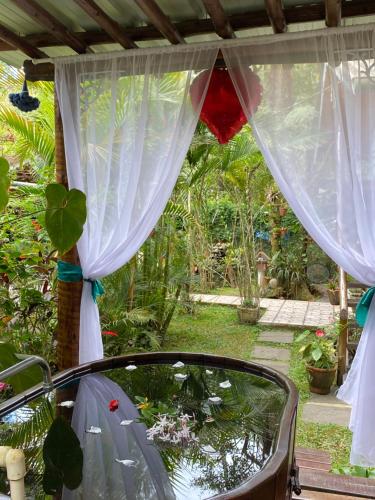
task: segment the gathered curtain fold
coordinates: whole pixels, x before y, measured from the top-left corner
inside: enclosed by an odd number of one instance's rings
[[[268,166],[283,194],[306,230],[324,251],[352,277],[370,286],[375,284],[375,155],[375,28],[370,26],[348,30],[326,30],[326,34],[299,36],[298,43],[290,39],[269,41],[266,46],[256,45],[221,49],[239,97]],[[375,418],[375,301],[371,304],[356,356],[346,381],[337,395],[352,406],[350,427],[353,432],[351,463],[366,466],[375,466],[375,434],[372,429]],[[253,115],[251,107],[252,89],[246,71],[253,61],[258,61],[256,69],[263,86],[262,103]]]
[[[79,363],[103,358],[103,349],[98,308],[92,296],[92,283],[114,272],[131,259],[154,228],[171,194],[193,136],[207,88],[210,71],[195,109],[190,102],[189,89],[197,70],[212,69],[217,55],[218,48],[184,48],[179,53],[137,54],[133,51],[76,58],[57,59],[55,63],[56,90],[62,116],[69,187],[82,190],[87,195],[87,219],[82,236],[77,245],[84,281],[81,303]]]

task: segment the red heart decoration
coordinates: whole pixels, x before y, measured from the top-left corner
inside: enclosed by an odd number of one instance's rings
[[[210,81],[200,115],[200,118],[217,138],[220,144],[226,144],[248,121],[240,102],[228,71],[224,69],[213,68]],[[241,92],[246,100],[245,104],[248,111],[252,114],[255,112],[261,100],[262,88],[259,81],[259,77],[249,69],[247,67],[245,70],[241,70],[239,83],[245,90],[247,87],[244,82],[244,78],[251,83],[251,96],[247,96],[247,92]],[[193,108],[197,109],[201,101],[201,97],[205,87],[210,70],[205,70],[195,78],[190,88],[190,92]]]

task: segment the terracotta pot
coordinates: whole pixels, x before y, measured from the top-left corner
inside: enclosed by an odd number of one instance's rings
[[[308,365],[307,366],[307,370],[310,376],[310,391],[314,393],[325,395],[330,393],[330,390],[335,378],[337,368],[325,369],[318,368]]]
[[[333,305],[339,305],[340,302],[339,289],[332,290],[328,289],[327,291],[330,304]]]
[[[255,324],[256,324],[259,317],[259,307],[255,307],[253,308],[251,307],[239,306],[238,305],[237,310],[239,321],[240,323]]]
[[[283,206],[279,207],[279,215],[281,216],[285,216],[287,212],[287,208],[285,207],[281,207]]]

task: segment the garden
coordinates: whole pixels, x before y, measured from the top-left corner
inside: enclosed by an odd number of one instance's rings
[[[338,317],[328,325],[321,324],[309,329],[284,326],[281,331],[292,335],[290,343],[262,340],[262,333],[280,333],[280,327],[262,325],[263,299],[337,304],[338,268],[306,232],[285,200],[270,173],[248,125],[225,145],[221,145],[201,122],[196,130],[172,195],[162,215],[146,241],[125,266],[102,280],[104,293],[97,295],[105,357],[157,351],[199,352],[252,361],[255,347],[270,347],[285,351],[288,362],[286,373],[298,387],[300,401],[297,425],[297,446],[327,450],[331,454],[333,472],[371,477],[375,474],[371,468],[349,467],[351,434],[347,426],[307,421],[303,418],[303,410],[312,392],[329,393],[335,381],[340,324]],[[0,165],[1,180],[0,253],[0,370],[4,369],[17,361],[16,354],[39,355],[47,360],[55,374],[58,370],[56,347],[58,253],[69,251],[79,238],[86,217],[83,193],[68,191],[55,185],[54,91],[52,83],[40,82],[29,85],[30,92],[40,100],[40,107],[31,114],[23,114],[9,103],[8,94],[15,88],[22,86],[23,74],[3,64],[0,68],[0,140],[2,147]],[[15,447],[24,447],[32,432],[41,437],[52,420],[53,408],[47,404],[32,418],[18,424],[4,422],[0,428],[1,440]],[[0,381],[0,400],[4,400],[37,382],[38,373],[31,369],[26,376],[18,376],[10,381]],[[142,393],[141,384],[135,385],[142,417],[151,428],[165,409],[159,401],[148,401]],[[236,307],[204,303],[193,298],[198,295],[210,295],[239,298]],[[29,448],[27,456],[31,484],[42,470],[42,457]],[[362,330],[354,323],[351,330],[354,341],[358,339]],[[322,380],[322,372],[328,372],[328,380]],[[163,91],[168,97],[168,84]]]

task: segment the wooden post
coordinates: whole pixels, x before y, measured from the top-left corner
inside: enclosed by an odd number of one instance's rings
[[[347,350],[348,328],[348,305],[347,288],[346,275],[344,270],[340,266],[339,271],[340,301],[340,315],[339,319],[340,327],[340,334],[338,342],[338,363],[337,384],[340,386],[343,382],[343,378],[346,371],[347,365]]]
[[[80,317],[80,308],[82,289],[82,282],[70,283],[58,281],[58,318],[57,341],[57,362],[59,370],[63,370],[79,364],[79,339]],[[68,187],[64,142],[63,128],[58,101],[55,92],[55,153],[56,181]],[[76,246],[68,252],[60,257],[63,260],[78,265],[80,264]]]

